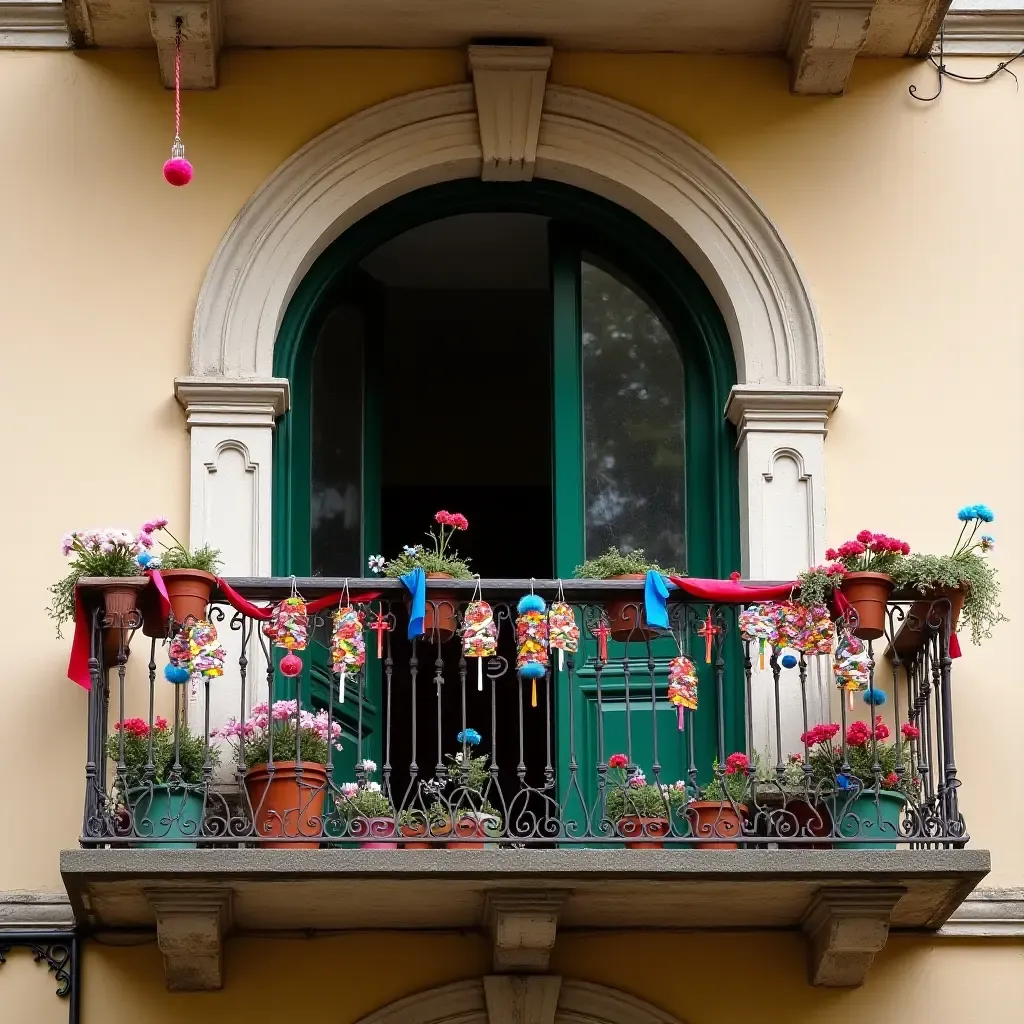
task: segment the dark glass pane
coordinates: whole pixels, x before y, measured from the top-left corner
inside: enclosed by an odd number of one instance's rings
[[[614,545],[626,551],[640,548],[667,568],[685,569],[686,553],[684,465],[684,371],[679,349],[656,312],[636,291],[605,269],[585,261],[581,265],[581,298],[585,469],[586,554],[590,558]]]
[[[318,337],[312,364],[311,443],[311,570],[314,575],[347,576],[364,576],[361,546],[363,415],[363,356],[365,321],[363,311],[343,304],[329,315]]]

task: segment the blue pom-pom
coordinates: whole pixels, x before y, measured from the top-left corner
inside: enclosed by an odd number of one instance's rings
[[[794,668],[797,664],[798,660],[796,656],[790,653],[784,654],[781,659],[781,664],[783,668],[790,669]]]
[[[186,667],[169,664],[165,666],[164,673],[168,682],[176,684],[182,684],[188,682],[190,675],[189,671]]]
[[[537,679],[543,677],[546,671],[545,666],[537,662],[528,662],[518,669],[520,676],[526,679]]]
[[[543,612],[546,610],[546,604],[543,598],[538,595],[532,594],[528,594],[521,599],[517,607],[518,613],[523,614],[530,611]]]
[[[146,568],[152,560],[152,555],[147,551],[141,551],[136,557],[137,564],[142,568]]]
[[[863,699],[866,704],[876,707],[883,705],[886,701],[887,697],[885,691],[875,688],[869,688],[863,692]]]

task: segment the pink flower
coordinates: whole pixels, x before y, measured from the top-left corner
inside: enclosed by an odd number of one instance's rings
[[[790,763],[799,764],[803,762],[802,754],[798,753],[791,753],[789,756]]]
[[[825,574],[833,576],[840,576],[845,575],[846,567],[839,562],[833,562],[825,567]]]
[[[141,528],[141,532],[145,534],[151,534],[156,531],[164,529],[168,524],[169,520],[166,518],[158,518],[147,521]]]
[[[162,731],[169,729],[169,724],[167,719],[161,716],[157,716],[155,720],[155,730]]]
[[[864,545],[856,541],[849,541],[842,544],[838,550],[838,557],[843,558],[854,557],[863,554],[866,549]]]
[[[838,551],[834,548],[828,548],[825,553],[825,558],[830,561],[836,560],[839,556]]]
[[[840,725],[837,723],[829,723],[816,726],[801,735],[800,739],[810,747],[820,744],[825,744],[830,742],[840,731]]]
[[[149,532],[142,532],[137,539],[137,546],[141,549],[147,550],[153,548],[153,538]]]
[[[861,530],[856,536],[856,540],[863,544],[868,544],[875,539],[875,534],[874,536],[870,530]]]
[[[875,717],[874,734],[878,741],[885,741],[890,735],[890,731],[883,721],[880,715]]]
[[[866,746],[871,737],[871,732],[865,722],[857,721],[848,726],[846,736],[846,741],[849,746]]]
[[[451,520],[451,514],[445,510],[439,510],[434,517],[436,522],[441,525],[452,525]]]
[[[920,729],[914,725],[906,721],[901,727],[901,732],[904,738],[909,741],[920,737]]]
[[[644,774],[641,770],[637,769],[635,773],[631,777],[628,784],[630,788],[637,789],[643,788],[646,784],[646,778]]]
[[[457,513],[453,513],[450,517],[449,524],[458,530],[463,531],[468,530],[468,520],[464,515]]]
[[[883,780],[883,785],[892,788],[898,787],[900,780],[898,775],[894,772],[890,772]]]
[[[900,553],[905,556],[908,556],[912,550],[908,542],[901,542]]]
[[[62,538],[61,547],[62,554],[65,556],[69,555],[74,548],[75,538],[75,533],[68,533]]]
[[[626,768],[628,764],[628,760],[626,755],[620,753],[618,754],[613,754],[608,761],[608,765],[610,768],[617,769]]]
[[[727,757],[725,771],[725,775],[732,775],[744,773],[750,764],[750,760],[746,754],[739,752],[734,752]]]
[[[146,721],[137,717],[118,722],[114,726],[115,731],[121,731],[126,735],[138,738],[146,738],[149,734],[149,727]]]
[[[341,792],[343,796],[349,799],[355,797],[358,793],[358,783],[354,782],[348,782],[341,785]]]

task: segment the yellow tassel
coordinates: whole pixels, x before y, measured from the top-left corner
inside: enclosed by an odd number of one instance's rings
[[[536,680],[532,680],[532,685],[531,706],[535,708],[537,707],[537,691]]]

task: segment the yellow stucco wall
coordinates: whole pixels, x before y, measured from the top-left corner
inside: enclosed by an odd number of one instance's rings
[[[0,888],[60,888],[56,850],[74,843],[79,829],[85,696],[63,677],[67,651],[44,615],[46,587],[63,569],[56,539],[68,528],[110,523],[132,526],[159,512],[186,526],[188,437],[170,388],[175,375],[187,372],[191,319],[202,276],[221,234],[252,191],[299,146],[347,115],[392,96],[465,78],[463,53],[227,52],[217,92],[185,95],[184,137],[198,176],[187,190],[169,189],[159,176],[171,129],[171,96],[159,87],[152,53],[1,53],[0,65],[0,195],[4,196],[0,250],[2,377],[8,495],[0,515],[0,563],[16,597],[15,622],[0,672],[0,754],[7,784],[0,788],[0,819],[11,829],[0,849]],[[921,548],[943,550],[954,541],[956,507],[981,500],[996,508],[1005,609],[1015,622],[956,666],[956,734],[962,801],[976,845],[994,850],[993,884],[1020,884],[1024,875],[1024,820],[1017,811],[1011,769],[1024,709],[1014,637],[1021,620],[1021,328],[1017,256],[1024,220],[1018,181],[1024,155],[1024,98],[1008,79],[975,89],[948,87],[940,102],[924,107],[907,97],[908,83],[933,84],[925,66],[893,61],[859,61],[846,98],[794,98],[787,93],[785,65],[773,60],[556,54],[551,77],[632,103],[679,126],[709,148],[761,202],[795,252],[819,310],[826,340],[828,378],[846,389],[828,438],[829,539],[839,540],[865,526],[902,535]],[[110,965],[147,953],[93,954],[93,961]],[[949,954],[921,951],[929,965]]]

